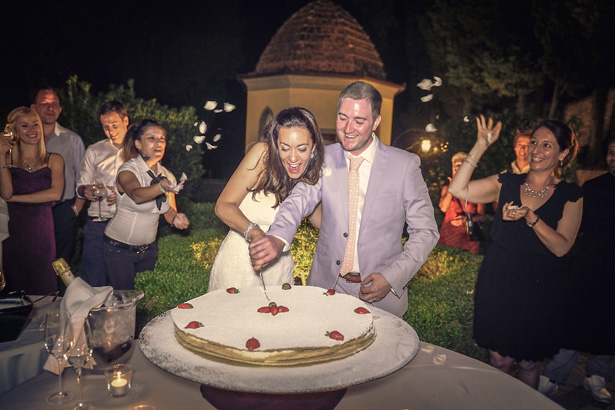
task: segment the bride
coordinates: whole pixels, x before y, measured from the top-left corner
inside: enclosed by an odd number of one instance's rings
[[[259,141],[251,148],[232,175],[216,202],[215,214],[231,229],[222,243],[213,264],[210,276],[208,292],[219,289],[261,286],[261,280],[251,263],[248,248],[249,242],[264,237],[278,210],[278,206],[290,193],[297,182],[302,181],[312,185],[318,182],[320,172],[324,156],[324,142],[315,118],[311,112],[303,108],[295,107],[281,110],[264,129]],[[263,269],[263,279],[267,285],[280,285],[287,282],[292,284],[294,269],[292,254],[288,252],[283,256]],[[314,225],[319,226],[318,218],[314,215],[314,219],[310,218]]]

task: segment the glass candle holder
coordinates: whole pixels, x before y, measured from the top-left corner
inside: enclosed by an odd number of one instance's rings
[[[131,388],[133,375],[133,370],[130,365],[122,364],[118,364],[105,370],[105,376],[106,378],[108,391],[111,396],[123,396],[127,394]]]

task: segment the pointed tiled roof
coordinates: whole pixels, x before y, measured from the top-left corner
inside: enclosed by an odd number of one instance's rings
[[[371,40],[359,23],[343,8],[329,0],[315,0],[294,13],[280,28],[271,40],[262,54],[253,75],[282,74],[335,74],[365,76],[381,80],[386,79],[383,63]]]

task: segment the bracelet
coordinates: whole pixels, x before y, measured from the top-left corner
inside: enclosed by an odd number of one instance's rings
[[[534,222],[530,222],[526,221],[526,223],[528,227],[533,228],[540,220],[540,216],[538,215],[536,215],[536,220]]]
[[[0,165],[0,169],[6,169],[10,168],[9,165]]]
[[[251,242],[251,240],[248,236],[249,231],[254,227],[259,225],[255,223],[250,223],[246,228],[244,231],[244,238],[247,242]]]
[[[174,222],[178,214],[179,216],[179,213],[178,213],[176,213],[173,217],[171,222],[170,225],[171,227],[175,227]]]
[[[466,158],[463,162],[463,163],[467,163],[474,168],[477,168],[477,163],[473,163],[468,160],[468,158]]]

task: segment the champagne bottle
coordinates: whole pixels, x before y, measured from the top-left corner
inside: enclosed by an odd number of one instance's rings
[[[67,287],[75,278],[68,263],[62,258],[60,258],[52,263],[52,266],[55,272],[61,279]]]

